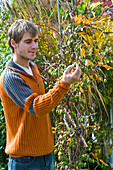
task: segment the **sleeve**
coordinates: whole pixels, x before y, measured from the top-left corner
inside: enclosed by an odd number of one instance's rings
[[[33,103],[34,111],[37,115],[38,113],[39,118],[41,116],[43,116],[48,113],[55,107],[57,106],[57,105],[61,100],[65,93],[69,91],[69,89],[70,85],[66,83],[61,80],[62,81],[58,81],[56,85],[52,88],[54,89],[49,90],[49,92],[45,94],[38,96],[34,99],[34,105]]]
[[[47,93],[42,95],[38,95],[37,93],[33,93],[33,92],[30,87],[30,86],[26,84],[24,80],[21,78],[17,72],[9,73],[6,72],[4,76],[3,82],[5,90],[9,96],[17,105],[23,109],[24,109],[28,112],[33,113],[31,114],[38,116],[36,117],[41,117],[50,112],[60,101],[66,92],[70,90],[69,89],[70,85],[62,81],[62,80],[57,82],[55,86]]]

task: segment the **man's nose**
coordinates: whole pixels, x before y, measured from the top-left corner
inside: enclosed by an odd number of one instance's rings
[[[31,44],[32,48],[36,48],[34,49],[38,48],[38,43],[36,42],[32,42],[32,46]]]

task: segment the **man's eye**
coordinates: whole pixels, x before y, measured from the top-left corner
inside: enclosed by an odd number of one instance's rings
[[[38,41],[38,39],[36,39],[35,42],[36,44]]]
[[[27,44],[30,44],[32,42],[30,41],[26,41]]]

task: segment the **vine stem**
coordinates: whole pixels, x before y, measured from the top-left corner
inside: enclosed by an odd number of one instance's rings
[[[57,0],[57,4],[58,14],[58,18],[59,28],[60,38],[60,42],[62,46],[62,33],[61,24],[60,13],[59,0]]]

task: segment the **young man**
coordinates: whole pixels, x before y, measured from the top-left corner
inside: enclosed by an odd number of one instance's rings
[[[31,60],[34,59],[38,44],[38,39],[37,30],[36,26],[32,23],[28,21],[24,20],[16,20],[9,29],[8,35],[9,37],[8,42],[13,52],[13,56],[7,64],[5,69],[1,75],[0,82],[0,94],[3,105],[5,117],[6,125],[7,136],[6,149],[6,153],[9,154],[9,158],[8,169],[11,170],[54,170],[54,167],[52,153],[54,149],[54,142],[53,137],[49,115],[49,113],[60,101],[65,93],[69,91],[70,84],[75,82],[79,80],[81,74],[81,70],[77,64],[76,69],[75,69],[74,65],[70,65],[65,71],[63,75],[63,79],[56,84],[49,92],[45,94],[43,82],[37,67]],[[73,74],[70,70],[74,70]]]

